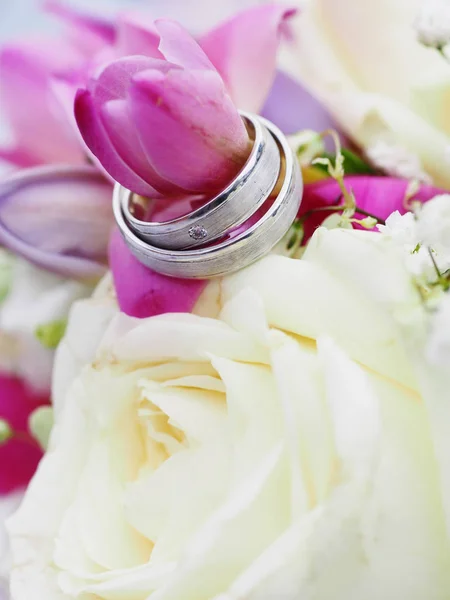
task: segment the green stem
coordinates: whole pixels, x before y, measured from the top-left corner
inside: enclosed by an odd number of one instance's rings
[[[429,254],[438,278],[440,280],[442,280],[442,274],[439,268],[433,255],[432,251],[430,247],[428,247],[428,252]]]
[[[379,224],[384,225],[385,225],[385,220],[384,220],[369,212],[359,208],[356,205],[355,212],[355,213],[363,215],[369,217],[374,218]]]

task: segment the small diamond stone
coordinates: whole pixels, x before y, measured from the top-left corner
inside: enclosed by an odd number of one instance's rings
[[[191,227],[188,232],[190,237],[195,240],[202,240],[206,238],[207,236],[207,230],[202,226],[197,225]]]

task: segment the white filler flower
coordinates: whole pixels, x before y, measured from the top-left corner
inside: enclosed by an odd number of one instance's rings
[[[418,215],[418,220],[417,227],[418,235],[422,243],[432,248],[445,260],[450,261],[450,194],[443,194],[435,197],[431,200],[423,205]]]
[[[419,13],[414,24],[419,41],[425,45],[440,49],[450,43],[450,4],[449,0],[422,0]]]

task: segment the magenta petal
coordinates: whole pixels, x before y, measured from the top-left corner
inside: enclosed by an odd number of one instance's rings
[[[75,101],[75,117],[79,128],[85,142],[90,150],[98,159],[101,163],[104,169],[117,181],[127,188],[135,192],[144,196],[158,196],[157,192],[131,169],[122,159],[113,145],[101,121],[91,94],[88,90],[78,90]]]
[[[139,125],[140,140],[149,161],[161,177],[190,192],[203,193],[220,189],[234,177],[245,161],[248,153],[248,136],[239,114],[226,93],[219,75],[213,71],[194,71],[172,70],[166,74],[155,71],[147,71],[136,76],[130,89],[131,109],[134,122]]]
[[[408,182],[403,179],[388,177],[360,176],[350,176],[345,178],[346,186],[353,191],[358,207],[366,211],[373,213],[383,219],[387,218],[393,211],[405,212],[404,200]],[[307,186],[301,211],[312,209],[316,204],[323,205],[332,205],[340,194],[339,186],[334,180],[328,179]],[[444,192],[438,188],[426,185],[421,185],[419,191],[415,197],[422,201],[427,201],[436,195]]]
[[[152,187],[160,193],[166,196],[182,194],[183,190],[172,183],[162,178],[153,168],[149,163],[145,154],[135,124],[130,122],[128,115],[128,107],[126,101],[122,100],[113,100],[103,105],[101,113],[103,117],[103,123],[112,143],[121,157],[131,168],[141,178],[152,182]],[[160,194],[154,193],[155,197]]]
[[[21,171],[0,183],[0,244],[44,269],[77,278],[96,278],[102,275],[106,268],[108,238],[113,222],[111,206],[112,186],[92,167],[42,167]]]
[[[186,69],[215,70],[213,65],[208,57],[199,45],[189,33],[179,24],[175,21],[164,19],[160,19],[155,22],[156,28],[160,36],[160,42],[159,49],[167,61],[171,62]]]
[[[225,81],[228,90],[234,102],[239,108],[256,112],[260,111],[274,80],[276,65],[276,57],[281,34],[288,20],[295,14],[296,10],[273,4],[268,4],[249,9],[238,14],[216,28],[200,39],[200,44]]]
[[[320,132],[335,126],[334,122],[319,102],[299,83],[283,72],[278,71],[272,88],[262,110],[262,114],[274,123],[287,134],[292,134],[304,129],[310,129]]]
[[[405,212],[404,201],[408,183],[405,179],[386,177],[362,176],[350,176],[345,178],[346,186],[353,191],[358,207],[384,220],[394,211]],[[340,188],[335,180],[327,179],[317,183],[306,185],[299,215],[301,215],[318,207],[335,205],[341,196]],[[425,203],[435,196],[445,192],[432,186],[422,185],[415,197]],[[308,218],[305,224],[305,232],[307,239],[327,215],[327,213],[320,212]]]
[[[207,281],[170,278],[148,269],[135,259],[124,242],[118,230],[116,228],[112,234],[110,244],[109,259],[120,309],[128,315],[140,318],[144,318],[166,313],[183,312],[191,312],[207,283]]]
[[[15,430],[21,433],[24,439],[18,440],[11,440],[4,445],[0,446],[0,495],[19,489],[27,485],[34,473],[42,454],[37,444],[33,442],[28,431],[28,418],[32,411],[39,406],[48,403],[48,398],[44,396],[39,396],[29,390],[20,379],[0,373],[0,418],[7,420]]]

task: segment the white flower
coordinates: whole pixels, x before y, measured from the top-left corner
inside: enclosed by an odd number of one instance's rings
[[[397,210],[387,218],[386,224],[377,226],[380,231],[402,249],[407,270],[421,283],[427,285],[437,281],[438,276],[437,269],[443,274],[450,268],[450,195],[444,194],[435,197],[417,208],[415,213],[409,212],[401,215]]]
[[[444,194],[435,197],[423,205],[418,215],[418,225],[417,223],[418,234],[423,244],[433,248],[440,257],[448,262],[450,267],[450,194]]]
[[[427,349],[427,355],[431,363],[450,369],[450,293],[447,292],[442,298],[438,308],[433,318],[431,327],[432,327]]]
[[[448,408],[419,382],[402,327],[396,325],[395,312],[417,311],[417,318],[407,323],[416,340],[427,317],[395,244],[377,233],[321,228],[313,237],[301,261],[272,255],[245,270],[210,284],[195,309],[199,315],[170,314],[141,320],[116,314],[92,357],[76,376],[59,361],[67,393],[60,399],[50,446],[18,512],[10,522],[14,557],[12,591],[14,600],[275,600],[296,600],[300,598],[386,600],[441,600],[450,596],[449,543],[450,504]],[[95,301],[98,310],[90,311],[89,300],[78,304],[77,323],[83,323],[82,334],[98,321],[100,298]],[[80,347],[79,328],[69,326],[63,352]],[[110,321],[111,307],[107,302],[105,323]]]
[[[419,13],[415,21],[414,25],[420,42],[425,45],[437,48],[441,48],[450,43],[450,2],[447,0],[422,0]]]
[[[388,236],[396,243],[403,246],[407,246],[412,249],[416,246],[419,240],[417,232],[415,217],[413,213],[409,212],[402,215],[399,211],[395,211],[387,218],[384,225],[378,225],[379,231]]]
[[[54,351],[44,347],[36,337],[36,330],[41,325],[66,318],[70,307],[73,301],[90,293],[93,287],[74,281],[67,280],[42,270],[19,258],[2,251],[3,264],[9,264],[7,283],[0,306],[0,370],[19,375],[34,389],[39,392],[46,392],[50,387]]]
[[[421,0],[309,0],[294,23],[295,31],[295,42],[282,50],[282,66],[301,81],[323,104],[343,130],[364,149],[372,149],[380,139],[385,140],[404,151],[409,158],[405,163],[408,169],[407,173],[424,170],[439,187],[450,189],[450,171],[448,163],[447,150],[450,144],[450,124],[448,108],[450,89],[450,64],[442,56],[419,42],[413,25],[419,11]],[[390,155],[387,167],[397,164],[398,157]],[[448,23],[446,15],[440,23]],[[295,3],[300,6],[301,0]]]
[[[419,157],[398,145],[389,143],[382,140],[377,140],[366,149],[367,157],[374,166],[382,170],[387,174],[393,176],[413,180],[415,179],[425,184],[431,184],[431,178],[423,169]]]

